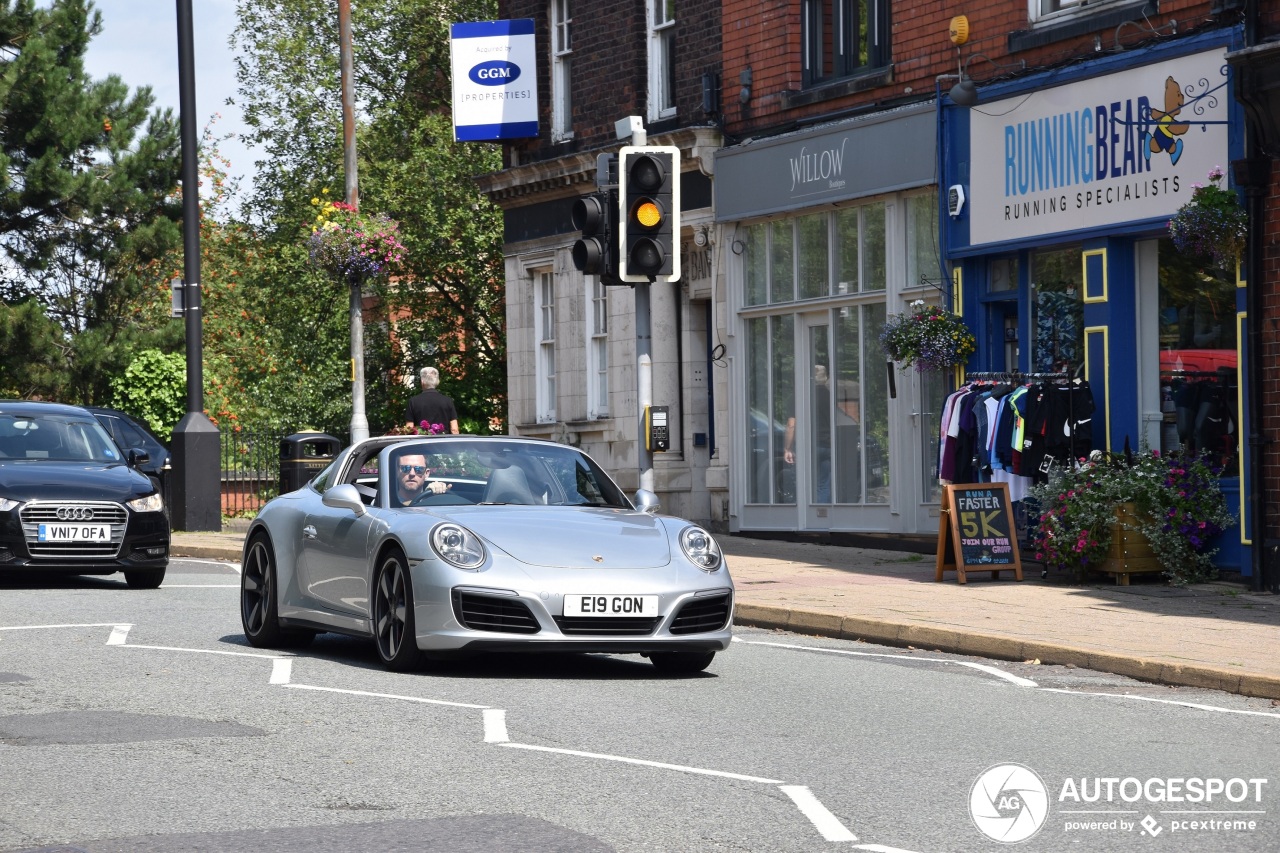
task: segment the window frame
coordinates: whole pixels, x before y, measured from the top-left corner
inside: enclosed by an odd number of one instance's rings
[[[598,276],[585,276],[587,285],[584,291],[586,306],[584,314],[585,326],[586,354],[587,414],[589,420],[598,420],[609,417],[609,400],[610,392],[609,377],[608,336],[609,308],[608,289]]]
[[[801,81],[804,88],[820,86],[870,73],[886,67],[891,63],[890,0],[867,0],[867,11],[870,18],[866,26],[867,42],[867,62],[861,65],[857,58],[861,44],[856,38],[853,23],[857,21],[859,0],[801,0]],[[833,36],[828,57],[826,36],[814,23],[825,21],[827,11],[831,12]],[[833,67],[829,73],[823,71],[829,58]]]
[[[530,270],[534,312],[534,339],[536,348],[535,367],[535,399],[536,419],[537,423],[551,423],[557,420],[557,393],[556,336],[555,275],[553,267],[538,267]]]
[[[573,138],[572,117],[572,23],[571,0],[550,0],[549,4],[551,100],[551,138],[553,142],[565,141]]]
[[[648,120],[655,121],[671,117],[677,114],[675,95],[675,31],[676,19],[674,11],[675,0],[646,0],[646,23],[648,50]]]

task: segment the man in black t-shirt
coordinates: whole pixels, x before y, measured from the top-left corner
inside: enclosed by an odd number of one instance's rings
[[[456,410],[452,399],[437,390],[440,378],[438,370],[434,367],[423,367],[420,373],[422,392],[410,399],[405,413],[408,428],[420,427],[422,423],[442,426],[445,433],[458,434],[459,430]]]

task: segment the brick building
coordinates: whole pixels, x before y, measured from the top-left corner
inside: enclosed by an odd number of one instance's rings
[[[1273,380],[1248,381],[1277,355],[1276,302],[1275,126],[1266,135],[1267,110],[1242,107],[1272,91],[1280,13],[1254,1],[1000,0],[963,8],[924,2],[802,0],[779,7],[740,0],[662,6],[559,1],[502,3],[502,16],[534,18],[539,29],[541,137],[506,147],[506,169],[481,181],[505,211],[513,431],[581,443],[634,486],[636,422],[632,296],[625,288],[605,292],[607,331],[596,321],[602,289],[568,262],[570,202],[593,189],[595,154],[618,147],[612,124],[626,114],[643,115],[651,142],[679,145],[685,154],[685,277],[678,285],[654,288],[655,402],[673,404],[677,450],[654,463],[665,508],[729,529],[932,538],[938,528],[938,417],[954,377],[888,370],[876,342],[885,318],[920,300],[961,312],[980,342],[968,371],[1062,373],[1089,380],[1096,401],[1096,446],[1209,447],[1225,467],[1224,488],[1244,523],[1223,538],[1221,564],[1263,583],[1265,540],[1280,538],[1280,414]],[[1250,248],[1237,271],[1184,270],[1168,239],[1167,221],[1216,164],[1252,207]],[[1194,383],[1215,400],[1228,425],[1199,433],[1182,390]],[[1176,111],[1177,138],[1161,131],[1158,119]],[[606,375],[608,394],[592,389]]]

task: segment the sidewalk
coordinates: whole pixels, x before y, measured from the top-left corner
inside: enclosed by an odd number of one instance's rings
[[[813,635],[1019,661],[1037,659],[1046,664],[1071,665],[1166,684],[1207,688],[1280,700],[1280,596],[1252,592],[1238,584],[1214,583],[1183,589],[1137,578],[1126,588],[1100,578],[1078,587],[1052,575],[1043,581],[1037,569],[1024,569],[1024,581],[1013,581],[1010,571],[991,581],[989,573],[970,572],[967,585],[958,585],[952,572],[936,583],[933,555],[719,535],[737,589],[736,623]],[[240,560],[243,530],[225,530],[219,533],[174,533],[172,555]]]

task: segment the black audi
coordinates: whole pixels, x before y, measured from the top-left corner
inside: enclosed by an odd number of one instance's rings
[[[0,401],[0,571],[13,570],[103,575],[122,571],[130,588],[153,589],[161,585],[168,565],[170,530],[162,498],[151,480],[137,469],[148,461],[146,452],[134,449],[122,451],[91,413],[76,406],[30,401]]]

